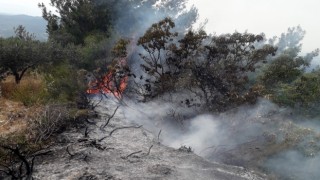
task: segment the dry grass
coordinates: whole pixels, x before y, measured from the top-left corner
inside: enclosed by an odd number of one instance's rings
[[[36,112],[40,111],[41,107],[35,107],[37,106],[32,107],[28,107],[24,106],[22,102],[17,102],[3,98],[0,98],[0,136],[5,136],[9,134],[11,134],[23,131],[27,128],[27,120],[33,117],[35,113]]]
[[[21,102],[26,106],[30,106],[37,105],[45,103],[48,99],[48,94],[44,80],[44,78],[40,75],[36,73],[31,73],[33,74],[28,74],[21,80],[20,84],[16,84],[13,76],[9,76],[5,81],[1,82],[2,94],[4,98],[19,102]]]
[[[40,103],[44,101],[43,94],[46,92],[43,79],[40,75],[34,73],[32,74],[27,74],[18,85],[16,84],[13,76],[7,77],[5,81],[1,82],[2,97],[0,99],[0,136],[4,137],[5,136],[16,133],[23,132],[26,130],[28,122],[27,120],[33,117],[36,112],[40,111],[41,107]]]

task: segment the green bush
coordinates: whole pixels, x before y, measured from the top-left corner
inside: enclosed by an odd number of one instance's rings
[[[281,84],[279,90],[277,90],[274,94],[273,100],[277,103],[279,104],[293,107],[298,110],[302,110],[303,112],[311,115],[315,115],[318,113],[320,102],[320,70],[316,70],[318,71],[303,74],[303,75],[290,84]]]
[[[56,102],[60,102],[64,103],[68,102],[72,102],[78,97],[79,93],[84,92],[85,92],[85,87],[80,83],[81,79],[78,78],[77,70],[67,63],[64,62],[54,66],[50,68],[50,70],[46,72],[45,79],[47,85],[48,91],[52,100]]]

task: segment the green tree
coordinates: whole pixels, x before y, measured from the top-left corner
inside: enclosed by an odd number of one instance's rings
[[[42,17],[48,22],[47,26],[47,30],[50,39],[54,39],[64,44],[67,43],[83,44],[86,36],[94,34],[98,32],[104,34],[105,36],[109,36],[112,29],[121,36],[131,36],[140,32],[138,30],[145,30],[149,25],[166,17],[172,17],[179,26],[177,27],[185,30],[191,27],[198,17],[197,9],[194,7],[189,10],[186,9],[187,0],[160,0],[162,1],[152,0],[145,1],[139,0],[80,0],[76,1],[66,0],[51,0],[51,6],[57,9],[57,14],[47,10],[47,8],[43,3],[38,5],[42,10]]]
[[[48,52],[49,48],[49,44],[34,39],[34,36],[28,33],[23,26],[19,26],[15,31],[17,36],[4,39],[5,38],[0,38],[0,70],[1,70],[0,74],[4,75],[4,74],[8,73],[14,75],[16,83],[18,84],[28,69],[33,68],[48,61],[49,57]]]
[[[279,85],[281,87],[276,91],[274,92],[274,96],[273,100],[277,103],[281,105],[289,106],[293,108],[297,111],[309,115],[314,116],[319,114],[320,96],[319,98],[320,90],[320,70],[318,69],[309,73],[305,73],[289,84],[284,83]]]
[[[141,35],[140,33],[145,31],[150,25],[163,19],[169,17],[176,23],[176,27],[177,31],[181,32],[185,31],[191,27],[193,23],[197,20],[198,16],[198,10],[194,7],[187,9],[186,6],[188,0],[150,0],[146,1],[136,0],[132,0],[129,2],[125,0],[118,0],[113,3],[113,13],[115,17],[114,26],[117,32],[122,36]]]
[[[44,19],[48,22],[47,27],[47,31],[49,35],[49,39],[55,40],[64,44],[70,43],[79,44],[83,44],[85,39],[88,35],[98,33],[102,33],[106,36],[110,35],[109,34],[111,24],[110,9],[109,4],[102,1],[94,0],[79,0],[75,1],[67,0],[51,0],[51,5],[57,9],[58,15],[55,14],[50,11],[48,11],[46,7],[43,3],[38,5],[42,10],[42,15]]]
[[[311,61],[315,57],[319,55],[319,48],[303,56],[300,55],[302,46],[301,42],[305,34],[305,32],[300,26],[292,28],[289,28],[287,33],[283,33],[278,39],[274,38],[272,43],[279,48],[276,56],[274,58],[270,58],[267,64],[263,68],[261,75],[258,77],[260,82],[264,87],[266,91],[265,93],[270,94],[276,93],[276,91],[281,90],[281,86],[284,84],[290,84],[305,73],[305,68],[309,66]]]

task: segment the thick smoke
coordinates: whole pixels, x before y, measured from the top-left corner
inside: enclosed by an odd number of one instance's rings
[[[154,134],[155,139],[166,145],[177,149],[181,147],[189,147],[197,154],[211,161],[257,169],[262,170],[270,174],[274,174],[278,178],[290,178],[294,177],[300,179],[305,176],[308,179],[314,179],[314,177],[320,177],[317,170],[320,166],[319,155],[318,151],[320,147],[317,130],[309,128],[307,124],[301,124],[290,109],[281,108],[265,99],[260,99],[256,105],[245,105],[227,112],[218,114],[200,114],[196,108],[188,108],[181,105],[164,100],[157,100],[145,103],[138,103],[131,100],[125,99],[122,108],[127,121],[144,126],[148,130]]]
[[[268,160],[266,163],[266,167],[271,170],[283,177],[287,179],[316,180],[318,180],[320,176],[320,155],[319,155],[312,157],[306,156],[302,154],[298,151],[290,151],[292,150],[276,155]]]

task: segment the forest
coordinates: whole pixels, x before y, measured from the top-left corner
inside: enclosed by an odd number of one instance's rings
[[[306,33],[301,26],[291,27],[279,37],[267,39],[265,33],[253,34],[249,32],[236,32],[229,34],[216,35],[212,32],[206,32],[203,27],[193,27],[198,18],[198,10],[194,7],[186,8],[187,0],[151,0],[147,1],[135,0],[128,1],[122,0],[51,0],[51,5],[58,11],[52,12],[43,3],[39,3],[43,19],[47,21],[46,29],[48,36],[47,41],[40,41],[22,25],[15,28],[15,35],[7,38],[0,37],[0,97],[2,102],[0,108],[1,120],[9,123],[0,126],[0,177],[9,175],[13,179],[32,178],[34,158],[51,153],[47,150],[55,141],[55,135],[73,128],[79,128],[92,114],[93,105],[89,98],[101,95],[105,98],[111,96],[125,105],[127,98],[143,105],[163,98],[178,106],[203,114],[219,115],[246,106],[255,106],[264,98],[281,108],[290,109],[290,113],[304,121],[317,120],[320,116],[320,67],[309,67],[313,59],[319,55],[319,48],[305,54],[301,53],[303,39]],[[298,147],[299,142],[289,138],[282,144],[273,145],[274,153],[284,152],[286,148]],[[172,113],[172,121],[184,121],[179,115]],[[11,103],[14,108],[9,111],[5,103]],[[320,146],[316,140],[314,149]],[[136,105],[143,112],[143,107]],[[297,130],[296,133],[306,133]]]

